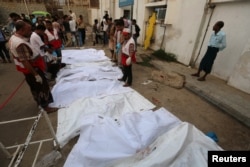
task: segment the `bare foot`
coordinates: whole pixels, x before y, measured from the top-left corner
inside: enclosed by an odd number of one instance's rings
[[[200,75],[197,73],[193,73],[195,74],[191,74],[191,76],[199,77]]]
[[[205,81],[205,78],[203,77],[201,77],[196,80],[200,81]]]
[[[127,83],[126,83],[122,86],[124,87],[128,87],[132,85]]]
[[[58,108],[49,107],[45,107],[44,109],[48,114],[51,113],[58,111]]]

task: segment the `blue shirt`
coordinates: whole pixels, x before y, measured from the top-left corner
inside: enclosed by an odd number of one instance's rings
[[[220,51],[224,49],[225,47],[226,49],[226,35],[223,31],[219,31],[219,33],[218,31],[216,35],[215,32],[213,32],[210,38],[208,46],[219,48]]]

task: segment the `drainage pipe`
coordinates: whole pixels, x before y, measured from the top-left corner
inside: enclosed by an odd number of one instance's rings
[[[198,53],[196,57],[194,58],[196,59],[192,59],[190,63],[190,66],[193,67],[194,67],[197,60],[200,54],[205,38],[207,34],[208,28],[210,24],[213,13],[216,6],[217,5],[212,4],[211,1],[212,0],[209,0],[206,8],[205,9],[205,13],[206,11],[206,10],[211,9],[211,11],[208,22],[206,26],[206,29],[202,39],[201,45],[200,45]],[[201,30],[203,26],[201,26],[200,28],[200,32]],[[194,50],[195,52],[195,48],[196,48],[195,46]],[[200,34],[199,32],[198,34]],[[193,53],[194,55],[194,52]]]

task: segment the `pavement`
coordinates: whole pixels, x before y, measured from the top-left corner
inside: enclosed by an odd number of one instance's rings
[[[230,86],[223,80],[214,76],[210,75],[207,76],[206,81],[198,81],[196,77],[190,76],[197,71],[197,69],[191,68],[182,64],[176,63],[170,63],[159,60],[153,58],[150,63],[154,65],[157,69],[166,72],[174,72],[179,74],[185,76],[185,83],[184,87],[202,98],[206,100],[230,115],[246,126],[250,127],[250,94],[248,94]],[[143,55],[151,56],[149,51],[144,51]]]

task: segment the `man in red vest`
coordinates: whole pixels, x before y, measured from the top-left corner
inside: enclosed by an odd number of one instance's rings
[[[132,62],[135,62],[135,44],[134,40],[131,35],[130,29],[128,28],[124,28],[122,34],[124,38],[124,40],[122,44],[122,48],[121,53],[122,51],[121,59],[121,63],[123,67],[123,76],[121,79],[117,79],[120,81],[124,81],[126,83],[122,86],[127,87],[132,85],[132,78],[133,80],[132,73]]]
[[[45,64],[42,57],[40,55],[36,50],[32,48],[31,44],[28,41],[30,37],[32,32],[31,29],[32,27],[30,23],[20,20],[15,23],[15,25],[16,31],[14,35],[11,36],[9,43],[11,53],[13,56],[16,67],[18,71],[23,73],[27,82],[29,86],[34,99],[36,101],[38,106],[41,106],[44,110],[48,112],[48,113],[57,111],[57,108],[53,108],[49,107],[49,103],[53,102],[53,98],[46,78],[45,77],[44,73],[45,69]]]

